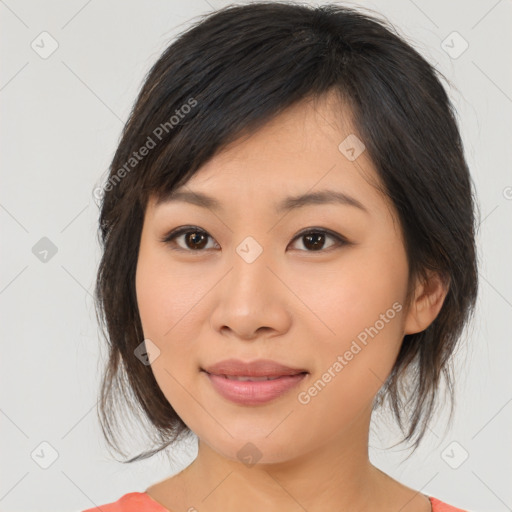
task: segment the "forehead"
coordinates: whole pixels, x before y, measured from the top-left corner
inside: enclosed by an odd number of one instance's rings
[[[277,214],[305,193],[310,195],[329,190],[347,203],[374,214],[379,202],[385,207],[386,197],[374,187],[380,181],[361,139],[356,133],[351,121],[351,112],[330,95],[325,97],[305,100],[289,108],[252,133],[242,136],[221,150],[198,170],[185,185],[173,191],[175,199],[180,191],[181,199],[188,194],[189,203],[196,204],[202,200],[197,196],[194,201],[193,191],[214,197],[215,201],[203,206],[221,210],[224,205],[244,207],[272,203]],[[153,204],[158,207],[169,204],[170,196],[161,196],[161,203],[155,200]]]

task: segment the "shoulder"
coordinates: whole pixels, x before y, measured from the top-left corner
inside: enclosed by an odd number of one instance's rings
[[[453,506],[443,502],[436,498],[432,497],[428,498],[430,499],[432,506],[432,512],[470,512]]]
[[[81,512],[169,512],[164,507],[154,500],[145,492],[132,492],[124,495],[117,500],[117,501],[87,509]]]

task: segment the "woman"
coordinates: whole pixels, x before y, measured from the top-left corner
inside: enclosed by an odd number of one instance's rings
[[[103,250],[96,290],[98,310],[107,330],[110,352],[102,387],[101,418],[105,436],[113,448],[122,453],[117,436],[120,404],[126,403],[150,422],[155,448],[126,461],[145,459],[191,435],[198,436],[198,457],[178,474],[100,507],[102,511],[205,511],[264,510],[441,512],[462,510],[401,484],[372,465],[368,456],[368,437],[372,411],[387,402],[412,446],[417,447],[431,419],[441,382],[450,383],[450,357],[474,308],[477,292],[474,201],[471,181],[451,104],[437,76],[438,72],[384,22],[338,4],[313,7],[288,3],[252,3],[216,11],[176,38],[150,70],[122,135],[104,190],[100,219]]]

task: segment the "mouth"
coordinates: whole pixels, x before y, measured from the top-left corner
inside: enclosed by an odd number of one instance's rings
[[[305,371],[294,374],[281,375],[273,376],[264,376],[256,377],[241,375],[230,375],[210,373],[205,370],[200,370],[210,375],[218,377],[222,377],[229,380],[240,381],[260,382],[263,381],[276,380],[285,377],[296,376],[301,375],[305,375],[309,373]]]
[[[255,381],[264,380],[272,380],[287,376],[292,376],[306,373],[310,373],[306,369],[302,368],[291,367],[275,361],[267,359],[263,359],[246,362],[241,360],[233,359],[227,359],[199,369],[211,375],[223,376],[229,379],[236,380],[251,380]]]
[[[274,400],[288,393],[308,376],[310,372],[304,369],[291,367],[268,360],[261,360],[247,363],[237,360],[226,360],[216,364],[199,369],[207,378],[212,388],[222,397],[238,405],[248,406],[253,405],[262,405]]]
[[[302,382],[308,375],[307,371],[293,375],[275,376],[271,378],[265,377],[253,377],[235,376],[217,375],[206,372],[202,372],[207,378],[210,386],[219,396],[239,406],[261,406],[273,401],[281,397],[283,398]]]

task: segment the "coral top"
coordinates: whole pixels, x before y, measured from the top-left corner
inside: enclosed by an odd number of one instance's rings
[[[120,499],[114,502],[85,510],[81,512],[171,512],[165,508],[144,492],[132,492],[122,496]],[[429,497],[432,507],[432,512],[468,512],[445,503],[433,497]]]

